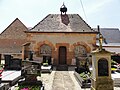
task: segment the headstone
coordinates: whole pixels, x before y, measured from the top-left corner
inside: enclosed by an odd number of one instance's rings
[[[12,58],[14,59],[11,59],[10,65],[10,69],[15,70],[21,70],[22,64],[21,66],[22,62],[22,59],[16,58]]]
[[[8,69],[10,66],[10,62],[12,57],[10,56],[12,55],[4,55],[5,63],[5,69]]]
[[[99,50],[97,50],[92,52],[92,69],[93,67],[92,74],[92,78],[91,81],[92,79],[91,90],[113,90],[113,80],[111,78],[111,53],[103,49]]]
[[[7,70],[21,70],[21,62],[22,60],[18,58],[14,58],[10,55],[4,55],[5,61],[5,65],[4,69]]]
[[[43,63],[48,63],[48,65],[51,65],[52,64],[51,57],[52,56],[43,56]]]
[[[23,65],[25,69],[24,68],[25,72],[25,75],[24,73],[25,77],[25,80],[28,81],[32,81],[30,80],[35,81],[37,81],[37,78],[36,77],[41,75],[41,63],[36,61],[24,61],[23,64],[25,63],[25,65]],[[30,63],[31,63],[31,64],[30,65]]]
[[[31,60],[32,62],[33,58],[33,52],[31,50],[29,53],[29,60]]]

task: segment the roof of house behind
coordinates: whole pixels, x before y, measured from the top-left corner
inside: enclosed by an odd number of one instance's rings
[[[50,14],[47,16],[41,21],[30,30],[30,31],[43,32],[94,32],[94,30],[92,30],[90,26],[77,14]]]
[[[120,30],[117,28],[100,28],[100,31],[103,36],[106,40],[107,43],[120,43]],[[98,30],[96,28],[93,30]]]

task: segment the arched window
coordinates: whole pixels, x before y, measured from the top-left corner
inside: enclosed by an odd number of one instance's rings
[[[86,56],[87,55],[86,48],[84,46],[78,45],[80,46],[76,46],[74,49],[74,53],[76,58],[77,57]]]
[[[99,58],[98,65],[98,76],[108,76],[109,75],[108,68],[108,62],[105,58],[101,58],[100,60]]]
[[[45,44],[41,46],[40,49],[40,54],[43,55],[51,55],[52,54],[52,50],[50,46],[46,44]]]

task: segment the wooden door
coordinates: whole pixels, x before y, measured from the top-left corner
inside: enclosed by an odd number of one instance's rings
[[[66,47],[65,46],[61,46],[60,48],[59,46],[59,64],[61,65],[65,65],[66,63]]]

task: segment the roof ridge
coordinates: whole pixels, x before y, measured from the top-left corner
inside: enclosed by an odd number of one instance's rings
[[[91,26],[87,24],[89,23],[86,23],[84,19],[78,14],[77,14],[81,19],[91,30],[92,31],[96,31],[90,27]]]
[[[48,14],[47,16],[37,23],[34,27],[29,30],[32,30],[33,29],[43,21],[49,16],[52,14]]]

